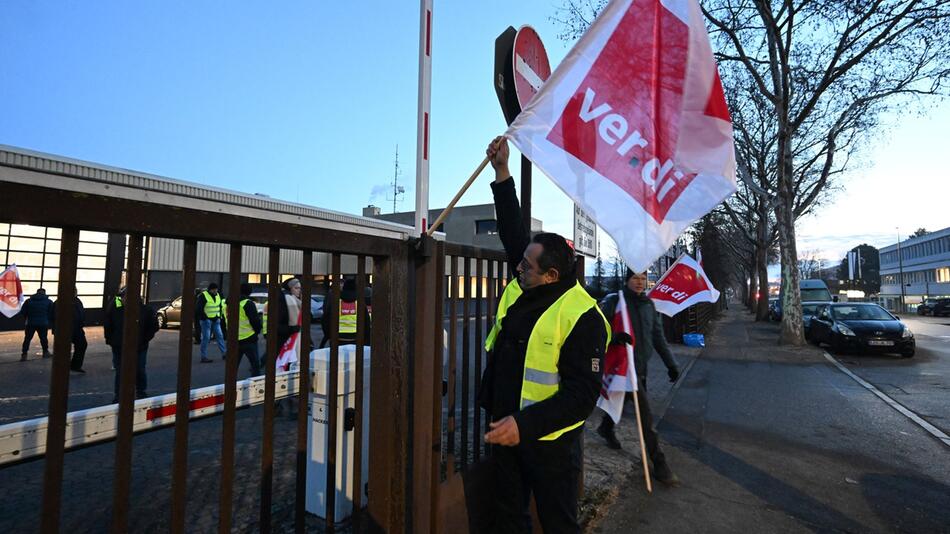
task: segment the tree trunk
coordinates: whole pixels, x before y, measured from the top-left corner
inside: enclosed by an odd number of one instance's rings
[[[748,284],[745,282],[746,274],[744,270],[739,273],[742,277],[739,284],[740,289],[739,292],[739,302],[744,304],[748,302],[749,288]]]
[[[749,271],[749,292],[745,304],[749,311],[754,311],[758,290],[757,272],[753,269]]]
[[[764,201],[760,199],[759,204],[759,219],[756,230],[756,254],[755,259],[756,267],[761,288],[756,309],[756,321],[767,321],[769,314],[768,308],[769,296],[769,290],[767,266],[768,248],[768,218],[767,207]]]
[[[800,295],[797,250],[794,225],[795,221],[793,210],[794,203],[793,178],[793,164],[790,139],[789,125],[786,117],[784,121],[780,118],[778,147],[780,156],[778,199],[776,207],[776,218],[779,240],[782,271],[782,285],[783,295],[781,328],[779,338],[779,343],[799,346],[804,344],[803,322]]]

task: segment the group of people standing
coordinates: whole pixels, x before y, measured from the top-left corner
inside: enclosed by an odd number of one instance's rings
[[[50,358],[48,332],[53,331],[55,336],[56,317],[55,302],[50,299],[43,288],[39,288],[36,293],[25,301],[20,312],[25,316],[24,337],[20,361],[28,361],[30,343],[35,335],[39,337],[43,358]],[[112,354],[112,366],[115,373],[113,402],[117,402],[118,396],[124,326],[125,289],[121,288],[118,292],[106,305],[103,323],[104,342],[110,347]],[[159,329],[157,317],[155,310],[143,303],[140,306],[140,317],[136,382],[136,398],[143,398],[147,396],[147,384],[146,365],[148,345]],[[70,336],[73,349],[69,367],[72,372],[82,374],[86,372],[83,367],[88,344],[85,334],[86,318],[85,309],[79,296],[74,298],[73,320]]]
[[[195,320],[200,341],[200,363],[211,363],[208,353],[210,341],[215,340],[222,360],[226,359],[227,349],[225,342],[226,314],[227,305],[216,283],[211,283],[196,296]],[[259,349],[259,337],[267,335],[267,303],[262,314],[251,297],[252,285],[243,282],[240,287],[238,322],[238,359],[248,359],[251,376],[261,375],[262,358]],[[42,351],[42,359],[51,357],[48,334],[56,325],[54,302],[42,287],[24,302],[20,313],[25,316],[24,337],[20,361],[27,361],[32,339],[38,336]],[[277,302],[277,345],[279,353],[291,337],[300,332],[303,313],[310,313],[310,307],[303,304],[301,298],[301,283],[296,277],[282,282],[281,297]],[[103,322],[104,340],[112,352],[112,366],[115,373],[113,402],[117,402],[121,372],[121,359],[125,314],[125,287],[106,303]],[[354,342],[356,334],[357,295],[355,281],[349,278],[343,281],[339,306],[326,306],[321,322],[324,334],[323,345],[329,338],[329,329],[335,315],[339,315],[339,336],[341,343]],[[147,397],[148,380],[146,368],[149,344],[159,330],[157,312],[150,306],[141,302],[136,375],[136,398]],[[85,373],[83,365],[88,344],[85,334],[85,308],[77,296],[74,302],[73,323],[71,337],[73,348],[70,367],[74,373]],[[366,312],[364,325],[369,333],[370,316]],[[284,365],[282,370],[289,368],[289,362]]]

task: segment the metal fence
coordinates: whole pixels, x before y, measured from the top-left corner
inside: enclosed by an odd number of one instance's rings
[[[269,302],[282,298],[278,287],[280,249],[298,250],[303,254],[303,302],[308,302],[312,289],[312,255],[317,251],[332,254],[332,278],[340,281],[341,254],[357,256],[358,308],[365,309],[365,288],[369,274],[374,278],[373,319],[382,326],[372,329],[372,340],[365,338],[361,312],[357,330],[356,411],[362,414],[362,346],[371,342],[372,442],[387,445],[370,448],[367,512],[354,514],[353,529],[406,531],[406,491],[408,442],[401,424],[409,413],[403,400],[409,391],[406,338],[409,248],[403,240],[231,214],[226,211],[212,212],[38,185],[29,179],[10,180],[12,174],[22,177],[22,169],[3,168],[4,194],[18,201],[4,204],[3,218],[11,222],[62,228],[55,326],[58,332],[71,332],[80,228],[129,235],[122,343],[112,485],[112,532],[129,531],[135,385],[141,299],[143,239],[146,235],[184,239],[182,281],[183,295],[194,295],[197,242],[228,243],[230,260],[227,317],[229,324],[238,324],[242,244],[268,247]],[[44,463],[41,532],[60,531],[69,384],[70,335],[55,336],[50,382]],[[220,461],[219,532],[231,532],[234,496],[236,389],[238,360],[238,328],[228,328]],[[268,357],[265,368],[262,439],[260,449],[260,498],[259,521],[261,533],[272,530],[276,358]],[[172,532],[185,532],[190,417],[175,417],[169,517]],[[307,461],[307,423],[310,386],[309,356],[300,358],[296,451],[295,530],[302,533],[305,528],[305,488]],[[336,324],[331,326],[328,380],[328,412],[327,489],[336,488],[336,445],[339,342]],[[179,331],[176,414],[191,413],[192,322],[183,320]],[[355,462],[347,466],[356,488],[362,488],[361,471],[361,447],[355,447]],[[334,531],[334,490],[327,494],[326,531]],[[311,347],[309,314],[302,314],[301,347]],[[267,355],[277,354],[277,336],[267,336]],[[183,299],[183,317],[194,315],[194,300]],[[355,443],[362,440],[362,417],[355,417]],[[268,332],[277,332],[277,313],[267,317]],[[353,491],[354,510],[361,510],[362,491]],[[339,298],[339,283],[333,285],[329,303]],[[367,258],[372,258],[372,273],[366,273]]]

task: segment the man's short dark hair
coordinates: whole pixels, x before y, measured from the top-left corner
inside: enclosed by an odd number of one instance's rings
[[[241,283],[240,286],[240,293],[243,295],[248,295],[252,292],[252,288],[251,284],[247,283]]]
[[[554,233],[538,233],[532,238],[532,242],[542,245],[542,251],[537,260],[541,273],[544,273],[553,268],[558,272],[559,280],[562,280],[574,277],[575,264],[575,256],[574,251],[563,237]]]
[[[217,284],[212,282],[212,283],[209,284],[207,288],[209,291],[213,289],[218,289],[218,285]]]

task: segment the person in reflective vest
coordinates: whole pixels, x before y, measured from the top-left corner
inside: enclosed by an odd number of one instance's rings
[[[209,363],[213,361],[208,356],[208,346],[212,332],[215,336],[218,348],[221,354],[221,358],[225,360],[226,350],[224,336],[221,326],[221,320],[223,309],[223,297],[219,294],[217,284],[211,282],[205,291],[198,295],[195,312],[201,330],[200,347],[201,363]]]
[[[487,489],[494,502],[493,524],[486,527],[493,532],[532,532],[528,505],[533,494],[544,532],[580,532],[577,517],[578,483],[582,465],[581,444],[584,420],[593,412],[601,387],[601,365],[611,330],[595,301],[576,280],[574,251],[560,235],[542,232],[531,238],[523,224],[520,207],[508,167],[508,149],[506,141],[497,138],[486,151],[497,176],[492,185],[500,237],[508,259],[509,273],[517,273],[517,278],[509,281],[499,300],[495,320],[484,346],[489,354],[479,393],[479,402],[492,420],[483,439],[492,446],[492,461],[495,474],[493,487]]]
[[[262,324],[261,315],[258,311],[255,303],[250,299],[251,287],[249,283],[242,283],[240,287],[239,316],[238,327],[239,359],[247,357],[251,368],[251,376],[260,376],[260,359],[258,347],[258,336],[262,331]]]
[[[329,343],[330,334],[333,317],[339,314],[339,325],[338,330],[340,344],[352,344],[356,342],[358,311],[358,296],[355,279],[345,277],[340,294],[340,299],[337,306],[332,306],[325,303],[321,322],[321,326],[324,336],[320,346],[323,347]],[[369,346],[371,329],[371,316],[370,307],[367,302],[364,311],[364,343]]]

